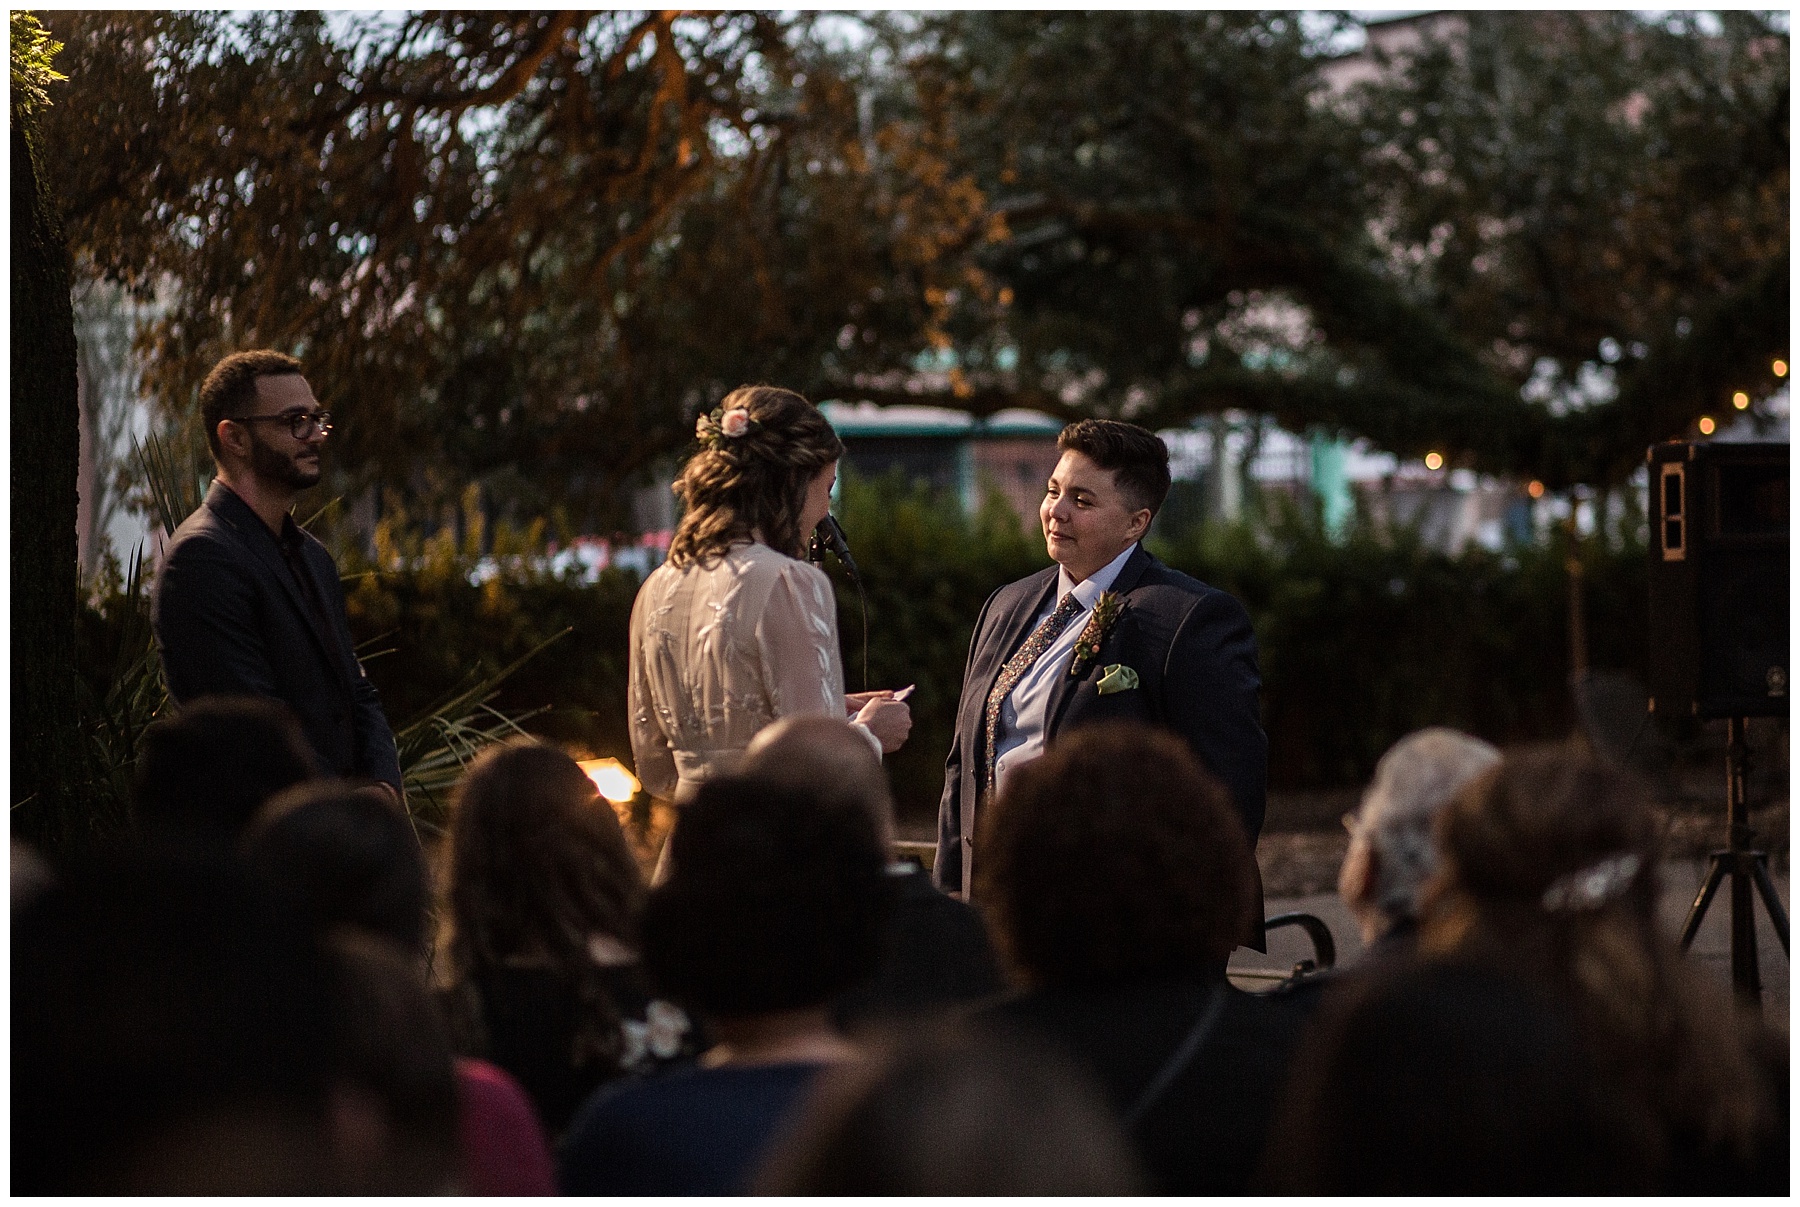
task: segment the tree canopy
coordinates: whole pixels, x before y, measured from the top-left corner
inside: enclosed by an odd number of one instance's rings
[[[1563,482],[1611,480],[1736,388],[1765,396],[1787,327],[1787,45],[1777,18],[1725,13],[1712,25],[1611,13],[1475,15],[1349,94],[1327,86],[1328,30],[1257,12],[888,13],[864,19],[786,13],[53,13],[45,18],[71,80],[67,100],[44,112],[79,270],[147,290],[172,282],[178,300],[148,334],[148,385],[179,412],[219,354],[253,344],[294,350],[335,412],[347,478],[428,495],[474,480],[534,510],[554,501],[617,522],[620,489],[688,440],[694,414],[740,381],[774,381],[823,396],[926,400],[986,413],[1016,404],[1165,425],[1233,407],[1370,438],[1402,454],[1437,448],[1458,463]]]
[[[1007,229],[969,249],[988,285],[962,299],[958,335],[967,375],[944,393],[983,410],[1017,403],[1107,412],[1160,424],[1231,406],[1274,414],[1295,431],[1319,424],[1413,455],[1435,448],[1466,465],[1566,482],[1616,480],[1640,461],[1646,443],[1678,435],[1703,411],[1719,412],[1735,390],[1768,395],[1787,332],[1787,53],[1785,33],[1755,14],[1725,14],[1711,33],[1686,20],[1649,21],[1627,14],[1467,14],[1425,30],[1425,43],[1343,97],[1324,85],[1319,40],[1290,16],[1243,12],[954,13],[927,24],[917,71],[955,92],[958,157]]]

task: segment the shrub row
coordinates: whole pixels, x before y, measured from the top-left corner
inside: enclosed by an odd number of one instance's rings
[[[1644,552],[1628,535],[1571,543],[1563,537],[1495,553],[1474,548],[1454,558],[1423,547],[1414,534],[1353,527],[1346,540],[1328,540],[1314,516],[1278,502],[1262,521],[1164,534],[1151,547],[1169,563],[1239,597],[1250,612],[1259,640],[1273,787],[1320,788],[1361,784],[1392,740],[1425,724],[1452,724],[1500,743],[1566,733],[1573,721],[1568,689],[1568,561],[1573,553],[1583,562],[1591,665],[1641,669],[1644,635]],[[398,519],[383,524],[375,561],[343,554],[351,622],[391,718],[405,719],[569,630],[505,681],[493,704],[511,713],[532,713],[524,727],[587,754],[628,756],[625,698],[628,617],[639,580],[625,571],[607,571],[591,585],[546,570],[543,526],[485,534],[472,510],[462,533],[423,538]],[[976,516],[899,479],[862,482],[846,475],[839,512],[861,570],[863,599],[834,564],[848,687],[864,685],[864,638],[869,687],[916,685],[913,738],[890,766],[903,815],[920,822],[935,812],[972,625],[992,589],[1048,564],[1039,537],[1025,533],[996,496]],[[89,649],[98,661],[109,644],[93,630],[109,612],[104,603],[89,618]],[[481,583],[470,581],[477,563],[499,570]]]

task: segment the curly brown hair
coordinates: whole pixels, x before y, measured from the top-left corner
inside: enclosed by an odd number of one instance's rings
[[[1569,1004],[1598,1057],[1687,1141],[1747,1153],[1758,1132],[1770,1125],[1766,1094],[1757,1092],[1753,1031],[1742,1030],[1724,991],[1702,981],[1660,929],[1657,914],[1660,826],[1641,782],[1573,744],[1547,744],[1514,750],[1496,767],[1469,783],[1440,814],[1436,826],[1442,867],[1425,889],[1421,944],[1427,953],[1464,958],[1526,978]],[[1625,856],[1635,857],[1636,874],[1619,875],[1611,895],[1569,905],[1550,889]]]
[[[453,985],[461,990],[480,972],[519,958],[544,961],[573,983],[586,1009],[576,1046],[612,1056],[619,1030],[589,951],[589,938],[599,933],[635,949],[638,916],[646,890],[615,813],[573,759],[553,747],[532,740],[520,740],[486,750],[475,759],[454,793],[449,838],[447,948]]]
[[[673,487],[686,509],[671,542],[668,561],[678,568],[695,563],[712,564],[732,546],[760,536],[772,549],[797,558],[803,553],[799,519],[809,484],[825,468],[842,457],[843,445],[821,412],[799,394],[771,386],[742,386],[725,396],[721,410],[746,409],[751,421],[750,430],[734,438],[714,440],[694,454]]]
[[[1051,743],[1043,756],[1013,771],[998,799],[978,824],[975,892],[988,907],[1003,956],[1016,974],[1033,986],[1102,984],[1161,974],[1190,972],[1226,958],[1248,926],[1254,900],[1250,846],[1225,787],[1205,771],[1183,740],[1165,731],[1120,722],[1084,727]]]

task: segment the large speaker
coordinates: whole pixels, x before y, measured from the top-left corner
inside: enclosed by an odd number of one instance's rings
[[[1652,446],[1647,453],[1653,530],[1649,564],[1649,680],[1652,711],[1660,715],[1708,718],[1786,715],[1788,711],[1788,446],[1784,444],[1673,442]]]

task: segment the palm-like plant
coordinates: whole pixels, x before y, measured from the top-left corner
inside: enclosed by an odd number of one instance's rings
[[[144,731],[164,710],[169,700],[149,621],[149,601],[141,548],[132,558],[118,602],[123,609],[117,650],[104,693],[89,692],[86,704],[91,769],[89,795],[94,807],[91,825],[104,831],[125,826],[139,742]],[[409,812],[422,835],[441,832],[448,795],[466,765],[483,747],[525,732],[520,723],[536,713],[513,714],[493,707],[492,701],[505,680],[524,663],[569,631],[565,629],[497,672],[473,677],[468,683],[394,729]],[[153,433],[134,449],[153,513],[166,539],[203,502],[206,478],[182,462],[177,452]],[[368,650],[369,642],[357,650],[358,659],[373,658],[386,651]],[[333,506],[334,499],[306,522],[307,527]]]

